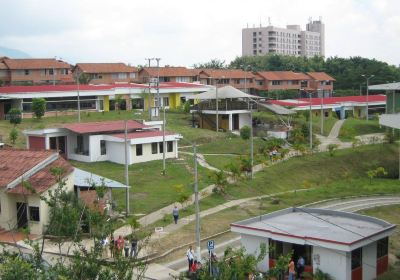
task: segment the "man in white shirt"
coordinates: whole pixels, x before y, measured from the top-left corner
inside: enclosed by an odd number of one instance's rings
[[[190,272],[192,264],[193,264],[194,256],[194,252],[191,245],[190,247],[189,245],[189,248],[186,254],[187,256],[188,261],[189,271]]]

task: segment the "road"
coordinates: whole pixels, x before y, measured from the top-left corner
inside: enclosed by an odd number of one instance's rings
[[[354,212],[370,208],[381,206],[400,204],[400,196],[370,196],[368,197],[357,197],[342,199],[327,200],[306,205],[304,207],[316,208],[325,209],[335,210],[349,212]],[[229,246],[235,248],[240,247],[240,237],[233,239],[229,240],[221,244],[216,244],[216,248],[215,252],[219,257],[223,255],[224,250]],[[182,272],[187,270],[187,261],[185,257],[177,260],[163,265],[175,271]],[[202,257],[206,258],[208,254],[208,250],[202,250]]]

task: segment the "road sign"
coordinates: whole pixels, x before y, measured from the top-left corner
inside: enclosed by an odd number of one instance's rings
[[[208,248],[208,250],[213,250],[215,246],[215,244],[214,240],[208,240],[207,244]]]

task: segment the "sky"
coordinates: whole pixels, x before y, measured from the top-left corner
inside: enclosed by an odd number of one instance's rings
[[[149,0],[145,1],[126,0],[0,0],[2,12],[0,19],[0,46],[21,50],[36,58],[55,57],[60,58],[72,64],[79,62],[124,62],[133,65],[144,65],[148,57],[159,57],[161,65],[185,66],[189,67],[196,63],[206,62],[216,58],[224,60],[228,63],[241,54],[241,29],[247,26],[260,25],[266,26],[269,18],[273,26],[283,27],[287,24],[299,24],[303,30],[310,17],[317,21],[320,17],[325,24],[326,48],[326,57],[335,56],[343,57],[360,56],[381,60],[398,66],[400,62],[400,0],[394,0],[240,0],[204,0],[200,1],[168,0]]]

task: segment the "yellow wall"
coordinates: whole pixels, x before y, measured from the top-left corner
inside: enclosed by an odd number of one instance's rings
[[[103,107],[104,111],[108,112],[109,110],[109,96],[104,96]]]
[[[173,109],[177,108],[181,105],[180,94],[178,93],[170,93],[169,96],[169,107]]]
[[[144,98],[144,108],[145,110],[149,110],[149,103],[150,101],[150,106],[153,107],[154,105],[154,96],[150,96],[150,98],[147,94]]]

